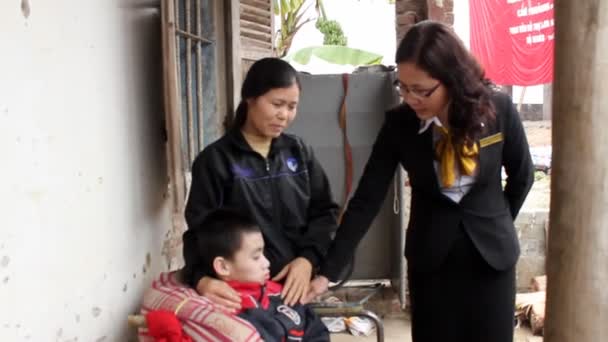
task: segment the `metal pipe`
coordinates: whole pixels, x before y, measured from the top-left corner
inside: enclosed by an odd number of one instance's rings
[[[374,313],[370,311],[366,310],[365,310],[359,314],[362,316],[366,317],[370,319],[375,323],[376,327],[376,331],[377,341],[380,342],[384,342],[384,329],[383,324],[380,318]]]

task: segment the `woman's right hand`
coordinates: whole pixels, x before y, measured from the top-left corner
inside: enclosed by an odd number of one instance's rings
[[[328,291],[329,284],[329,280],[326,276],[318,275],[310,283],[309,288],[306,296],[301,300],[301,304],[307,304],[313,301],[317,297]]]
[[[241,299],[238,293],[224,281],[205,276],[197,283],[196,289],[199,294],[206,297],[220,308],[229,312],[235,312],[241,308]]]

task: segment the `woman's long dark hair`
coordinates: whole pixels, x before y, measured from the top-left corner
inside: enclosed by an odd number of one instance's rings
[[[473,144],[487,126],[495,122],[495,110],[491,100],[493,85],[485,76],[485,72],[476,60],[469,52],[450,27],[438,22],[430,21],[422,21],[412,27],[401,42],[396,53],[396,63],[412,63],[426,72],[433,78],[438,80],[446,87],[451,100],[448,115],[449,126],[454,139],[457,144]]]
[[[238,106],[233,121],[228,123],[228,127],[237,128],[242,127],[246,120],[247,116],[247,100],[256,98],[263,95],[272,89],[283,88],[287,88],[296,83],[300,89],[301,87],[297,72],[289,63],[278,58],[264,58],[255,62],[250,68],[247,73],[241,89],[241,100]]]

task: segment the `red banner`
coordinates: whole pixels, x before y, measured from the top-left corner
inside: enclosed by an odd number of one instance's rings
[[[554,0],[470,0],[470,49],[485,69],[487,77],[497,84],[504,85],[516,85],[525,86],[543,84],[552,82],[553,71],[554,25],[553,12]]]

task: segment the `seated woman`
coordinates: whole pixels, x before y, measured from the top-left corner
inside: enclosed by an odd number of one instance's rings
[[[284,132],[295,118],[301,89],[296,70],[285,61],[275,58],[264,58],[254,63],[249,70],[242,85],[241,100],[232,126],[223,137],[206,147],[197,157],[192,167],[192,182],[185,215],[189,228],[198,226],[208,213],[218,208],[229,207],[237,209],[254,219],[261,231],[264,241],[264,255],[270,262],[270,275],[274,281],[283,281],[282,297],[289,306],[304,298],[314,270],[325,254],[337,225],[336,221],[337,205],[333,201],[328,180],[311,147],[305,144],[301,138]],[[218,304],[233,310],[240,309],[240,295],[226,283],[203,272],[193,276],[199,280],[196,286],[198,292]]]

